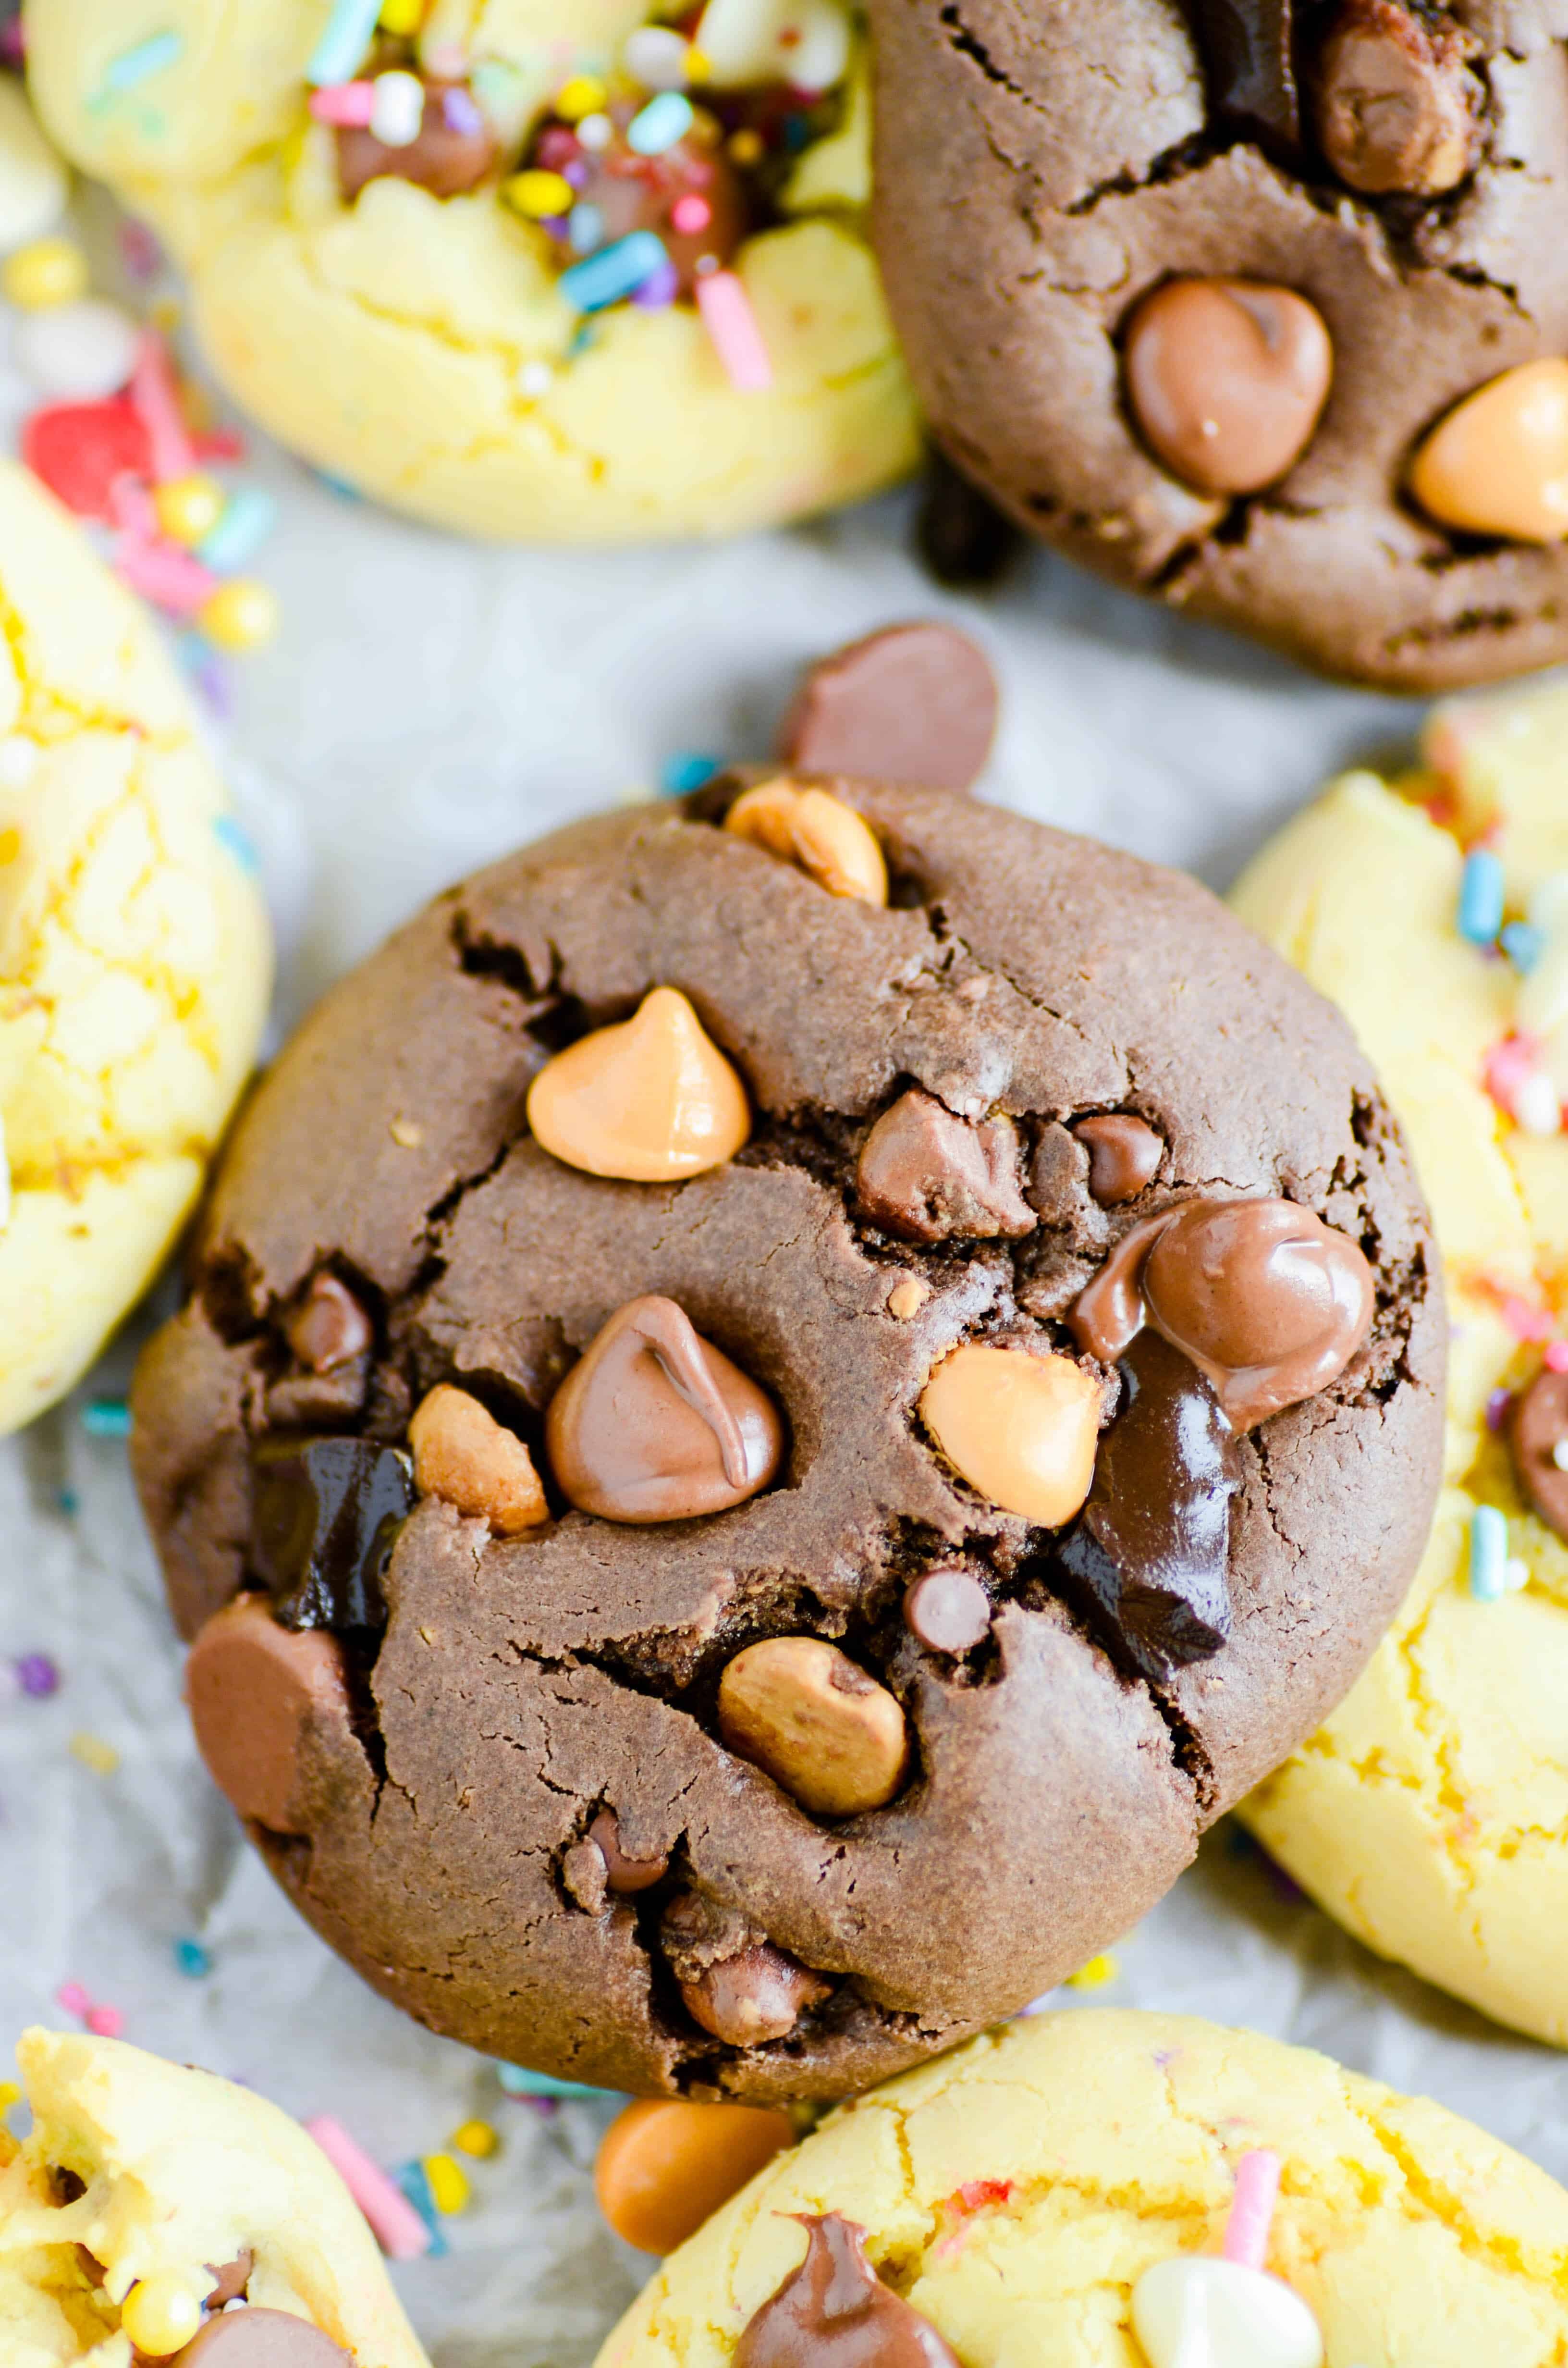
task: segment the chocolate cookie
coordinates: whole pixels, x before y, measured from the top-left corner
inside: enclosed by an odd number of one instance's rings
[[[566,830],[444,895],[325,999],[265,1080],[239,1126],[195,1249],[191,1300],[145,1352],[135,1387],[136,1471],[190,1656],[189,1697],[200,1746],[280,1882],[319,1930],[390,1998],[479,2049],[611,2089],[770,2098],[846,2091],[1017,2009],[1128,1928],[1190,1860],[1199,1832],[1305,1735],[1361,1667],[1407,1583],[1437,1485],[1444,1326],[1422,1202],[1375,1083],[1332,1009],[1192,882],[948,792],[728,775],[685,803],[609,814]]]
[[[1112,0],[1088,10],[1056,0],[870,0],[878,64],[877,228],[884,281],[928,421],[954,461],[1022,524],[1119,584],[1251,632],[1330,672],[1404,689],[1471,683],[1568,657],[1568,275],[1561,228],[1568,195],[1568,24],[1555,0],[1455,0],[1448,10],[1390,0]]]

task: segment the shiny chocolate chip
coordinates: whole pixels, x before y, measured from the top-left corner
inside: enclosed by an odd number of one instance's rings
[[[272,1596],[275,1617],[291,1629],[380,1630],[387,1619],[380,1583],[400,1524],[414,1508],[415,1491],[409,1459],[398,1451],[350,1437],[265,1441],[253,1450],[253,1508],[250,1563]]]
[[[1162,1137],[1145,1121],[1132,1113],[1109,1113],[1084,1118],[1076,1122],[1072,1132],[1088,1149],[1090,1159],[1089,1188],[1092,1197],[1103,1206],[1118,1205],[1141,1192],[1156,1174],[1165,1149]]]
[[[999,699],[996,678],[982,648],[956,628],[933,620],[888,627],[811,666],[781,728],[778,756],[796,771],[961,791],[971,787],[983,768],[995,733]]]
[[[916,1641],[927,1649],[955,1656],[971,1649],[988,1634],[991,1622],[991,1601],[981,1580],[962,1564],[935,1567],[913,1582],[904,1594],[903,1612],[905,1626]]]
[[[1562,1539],[1568,1541],[1568,1374],[1545,1368],[1514,1404],[1509,1419],[1508,1439],[1519,1488],[1542,1521]],[[1556,1461],[1561,1452],[1564,1463]]]
[[[881,2281],[866,2256],[864,2229],[836,2214],[800,2215],[809,2236],[806,2258],[759,2307],[741,2333],[734,2355],[734,2368],[960,2368],[955,2354],[937,2328]]]

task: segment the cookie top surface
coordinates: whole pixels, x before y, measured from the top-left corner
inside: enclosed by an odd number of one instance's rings
[[[926,415],[953,458],[1025,525],[1119,583],[1256,634],[1331,672],[1399,688],[1448,687],[1542,666],[1568,655],[1568,513],[1560,507],[1568,440],[1568,279],[1554,231],[1568,175],[1568,24],[1555,0],[1461,0],[1447,13],[1381,0],[1320,0],[1294,10],[1262,0],[1119,0],[1089,13],[1051,1],[1023,12],[1004,0],[877,0],[877,234],[888,294]]]
[[[1427,733],[1423,764],[1396,789],[1364,771],[1343,780],[1266,848],[1235,890],[1236,906],[1339,1003],[1376,1061],[1430,1191],[1455,1321],[1448,1392],[1447,1487],[1415,1585],[1367,1673],[1317,1736],[1249,1804],[1248,1818],[1301,1882],[1360,1938],[1492,2015],[1560,2045],[1568,2044],[1568,1987],[1558,1952],[1539,1942],[1568,1911],[1568,1862],[1558,1808],[1562,1780],[1556,1708],[1568,1683],[1568,1522],[1554,1452],[1567,1431],[1559,1372],[1568,1319],[1568,1134],[1562,1130],[1567,946],[1559,903],[1568,873],[1568,696],[1558,689],[1440,709]],[[1529,972],[1459,930],[1470,845],[1494,871],[1494,907],[1479,920],[1480,939],[1536,911],[1542,936]]]
[[[1033,2018],[894,2081],[834,2115],[800,2146],[782,2155],[662,2267],[600,2351],[598,2368],[721,2368],[741,2351],[743,2336],[807,2249],[798,2215],[838,2214],[867,2231],[867,2255],[886,2283],[974,2368],[1035,2356],[1079,2368],[1146,2361],[1132,2334],[1132,2292],[1155,2266],[1217,2254],[1247,2149],[1271,2149],[1284,2174],[1268,2232],[1267,2270],[1293,2288],[1319,2326],[1329,2368],[1369,2359],[1463,2368],[1480,2345],[1502,2346],[1520,2368],[1547,2368],[1568,2328],[1556,2266],[1568,2233],[1568,2196],[1543,2171],[1433,2102],[1405,2098],[1314,2053],[1185,2017],[1082,2009]],[[1255,2341],[1200,2356],[1255,2368],[1302,2354],[1274,2350]]]
[[[269,931],[252,863],[185,691],[148,616],[101,564],[74,522],[21,467],[0,463],[0,599],[7,622],[0,660],[0,1432],[25,1423],[73,1385],[154,1273],[199,1192],[205,1166],[249,1070],[267,1009],[271,973]]]
[[[116,0],[43,0],[29,31],[28,79],[41,117],[65,154],[132,201],[188,274],[194,323],[211,367],[239,402],[289,447],[360,492],[422,518],[486,539],[600,543],[749,530],[866,496],[911,470],[919,455],[919,427],[864,227],[869,191],[869,68],[859,12],[846,0],[795,0],[766,13],[726,0],[703,21],[710,56],[687,97],[687,44],[649,0],[431,0],[415,33],[367,35],[376,12],[335,15],[307,0],[169,0],[151,58]],[[801,90],[783,80],[785,64],[813,78]]]
[[[288,2114],[253,2091],[112,2040],[31,2030],[18,2043],[17,2062],[34,2122],[20,2144],[0,2129],[0,2312],[12,2358],[30,2368],[65,2368],[81,2360],[131,2368],[138,2284],[165,2294],[171,2283],[211,2298],[215,2310],[173,2368],[428,2368],[362,2215],[318,2146]],[[248,2310],[218,2316],[215,2305],[244,2297]]]
[[[835,780],[802,792],[790,826],[886,866],[889,905],[842,894],[733,826],[778,811],[733,779],[694,803],[586,821],[449,892],[325,999],[263,1085],[239,1126],[196,1251],[194,1298],[144,1357],[135,1393],[137,1470],[182,1630],[204,1640],[191,1675],[203,1748],[294,1897],[331,1941],[403,2006],[489,2052],[612,2088],[840,2094],[1038,1995],[1135,1920],[1190,1857],[1198,1830],[1295,1744],[1358,1669],[1406,1584],[1434,1485],[1443,1335],[1421,1202],[1369,1073],[1337,1018],[1193,882],[952,796]],[[1369,1272],[1368,1331],[1333,1380],[1232,1437],[1210,1383],[1168,1344],[1184,1321],[1165,1278],[1118,1382],[1064,1319],[1176,1211],[1280,1198],[1297,1224]],[[732,1156],[675,1183],[586,1173],[595,1092],[619,1076],[618,1123],[675,1043],[743,1089]],[[261,1651],[276,1718],[235,1725]],[[1066,1121],[1120,1119],[1094,1156]],[[322,1571],[352,1531],[351,1587]],[[330,1670],[320,1622],[355,1632]]]

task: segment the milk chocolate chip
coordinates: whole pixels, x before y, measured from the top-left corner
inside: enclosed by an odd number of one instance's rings
[[[1480,147],[1476,108],[1483,93],[1466,64],[1479,46],[1455,24],[1415,13],[1393,0],[1346,0],[1319,52],[1314,90],[1316,131],[1324,154],[1338,176],[1354,189],[1371,194],[1435,195],[1453,188],[1471,167]]]
[[[321,1270],[312,1279],[303,1301],[285,1325],[286,1336],[296,1358],[314,1373],[326,1375],[367,1355],[373,1343],[373,1330],[369,1315],[347,1286],[335,1274]]]
[[[244,2297],[254,2265],[254,2252],[249,2248],[244,2248],[232,2260],[210,2269],[215,2283],[204,2298],[205,2306],[210,2313],[222,2310],[231,2302]]]
[[[1208,1375],[1232,1429],[1241,1432],[1332,1383],[1370,1331],[1375,1302],[1373,1274],[1358,1247],[1310,1212],[1284,1200],[1193,1201],[1133,1226],[1071,1309],[1068,1321],[1082,1348],[1108,1363],[1119,1360],[1146,1319]]]
[[[740,1504],[769,1484],[780,1465],[784,1444],[783,1424],[769,1398],[721,1351],[697,1333],[682,1309],[669,1298],[650,1294],[624,1304],[605,1325],[551,1401],[546,1419],[546,1440],[551,1467],[563,1494],[580,1509],[617,1521],[643,1524],[710,1515]]]
[[[1256,139],[1267,150],[1289,163],[1297,158],[1301,145],[1301,108],[1294,59],[1293,0],[1194,0],[1194,13],[1203,58],[1210,110],[1221,120]]]
[[[937,2329],[881,2281],[865,2255],[865,2230],[835,2214],[800,2216],[809,2235],[805,2260],[759,2308],[741,2334],[734,2356],[734,2368],[959,2368],[958,2359]]]
[[[978,1577],[960,1564],[933,1568],[914,1582],[905,1592],[903,1608],[903,1622],[913,1637],[927,1649],[956,1656],[971,1649],[988,1634],[991,1621],[991,1600]]]
[[[386,144],[369,128],[340,126],[336,134],[338,181],[344,201],[351,204],[369,183],[380,177],[397,177],[415,184],[442,200],[462,194],[479,186],[495,168],[499,154],[495,134],[465,84],[426,80],[423,113],[417,137],[403,145]]]
[[[830,1996],[832,1985],[756,1934],[752,1927],[702,1895],[686,1891],[671,1901],[664,1912],[660,1939],[687,2007],[700,2026],[729,2045],[758,2045],[789,2034],[803,2010]]]
[[[1219,1651],[1231,1632],[1232,1610],[1227,1583],[1230,1499],[1241,1484],[1233,1436],[1205,1375],[1159,1335],[1145,1330],[1133,1340],[1121,1360],[1122,1403],[1100,1445],[1093,1487],[1079,1520],[1058,1545],[1053,1560],[1059,1580],[1117,1658],[1152,1678]]]
[[[340,1645],[321,1628],[293,1633],[278,1625],[259,1596],[242,1596],[206,1622],[192,1645],[186,1670],[186,1693],[198,1747],[212,1778],[241,1816],[282,1834],[306,1831],[300,1755],[307,1735],[314,1726],[347,1733],[350,1713]]]
[[[1089,1116],[1075,1122],[1072,1133],[1087,1146],[1090,1158],[1089,1190],[1100,1205],[1116,1205],[1136,1196],[1153,1178],[1165,1149],[1162,1138],[1147,1122],[1130,1112]]]
[[[288,1628],[381,1629],[387,1619],[380,1581],[400,1525],[414,1507],[415,1492],[409,1459],[400,1452],[352,1438],[326,1437],[311,1440],[263,1441],[253,1450],[252,1565],[273,1597],[277,1618]]]
[[[855,643],[810,668],[780,730],[779,759],[801,773],[844,776],[963,791],[971,786],[984,767],[997,726],[998,689],[990,664],[976,643],[954,627],[933,621],[892,626]]]
[[[1333,349],[1326,326],[1314,306],[1290,289],[1239,279],[1180,279],[1168,281],[1138,302],[1127,325],[1124,359],[1128,398],[1135,421],[1157,458],[1183,483],[1205,495],[1238,495],[1259,492],[1285,476],[1310,443],[1327,399],[1333,374]]]
[[[1514,1466],[1520,1488],[1542,1521],[1568,1542],[1568,1374],[1545,1369],[1514,1404],[1507,1430]]]
[[[174,2360],[154,2364],[156,2368],[355,2368],[349,2354],[316,2328],[292,2314],[250,2305],[244,2310],[211,2317],[193,2340]]]
[[[914,1087],[900,1097],[874,1125],[860,1153],[855,1187],[861,1212],[887,1230],[906,1238],[928,1242],[952,1237],[1019,1237],[1035,1229],[1038,1217],[1022,1197],[1017,1128],[1006,1117],[973,1122],[957,1117],[932,1095]]]
[[[669,1868],[667,1853],[642,1859],[629,1855],[622,1846],[619,1820],[612,1810],[601,1810],[589,1824],[587,1838],[597,1849],[605,1864],[608,1891],[617,1896],[633,1895],[647,1889],[664,1878]]]

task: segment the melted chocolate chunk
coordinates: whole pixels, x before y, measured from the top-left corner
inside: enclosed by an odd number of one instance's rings
[[[1301,109],[1294,54],[1296,32],[1293,0],[1189,0],[1204,63],[1210,109],[1221,121],[1255,139],[1285,162],[1298,161],[1301,146]]]
[[[386,1609],[379,1585],[400,1525],[413,1509],[415,1494],[408,1458],[397,1451],[351,1438],[328,1437],[303,1440],[264,1442],[253,1451],[252,1564],[272,1596],[274,1615],[287,1629],[379,1630],[386,1624]]]
[[[1072,1132],[1088,1149],[1090,1160],[1089,1188],[1092,1197],[1102,1206],[1116,1205],[1138,1195],[1156,1174],[1165,1150],[1163,1139],[1148,1123],[1131,1113],[1109,1113],[1085,1118],[1076,1123]]]
[[[865,2254],[865,2229],[835,2214],[800,2216],[809,2235],[805,2260],[758,2309],[741,2334],[734,2356],[734,2368],[960,2368],[955,2354],[937,2328],[881,2281]]]
[[[1227,1584],[1230,1499],[1241,1484],[1238,1460],[1229,1425],[1204,1374],[1158,1334],[1145,1330],[1133,1340],[1120,1362],[1124,1395],[1119,1411],[1100,1441],[1094,1484],[1082,1513],[1052,1557],[1055,1575],[1118,1660],[1158,1679],[1173,1668],[1218,1652],[1231,1633],[1232,1611]]]
[[[1509,1419],[1508,1439],[1519,1487],[1541,1520],[1568,1542],[1568,1472],[1554,1460],[1560,1448],[1568,1456],[1568,1374],[1545,1369],[1516,1401]]]

